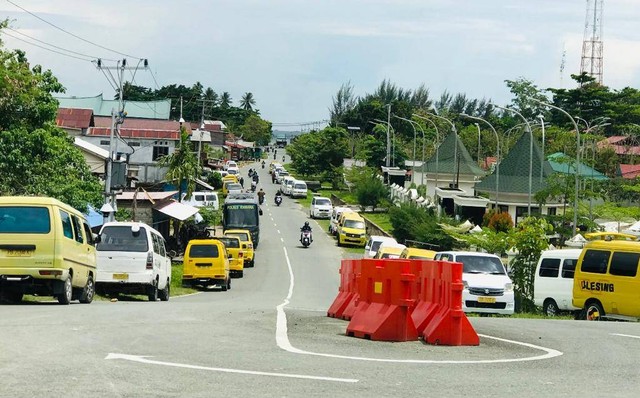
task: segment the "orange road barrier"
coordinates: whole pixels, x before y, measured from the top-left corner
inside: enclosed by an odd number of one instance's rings
[[[354,302],[353,306],[355,311],[355,298],[356,294],[355,289],[355,280],[356,276],[355,271],[355,260],[350,260],[346,259],[341,261],[341,266],[339,271],[340,275],[340,283],[338,296],[337,296],[327,312],[327,316],[337,318],[343,318],[344,311],[350,303]]]
[[[412,313],[412,319],[416,324],[424,341],[431,344],[456,346],[465,345],[479,345],[479,337],[462,309],[462,294],[463,288],[462,275],[463,267],[462,263],[431,261],[423,267],[420,277],[422,287],[418,303]]]
[[[363,259],[354,261],[360,264],[360,276],[356,284],[357,291],[359,295],[354,313],[347,327],[347,335],[366,339],[388,341],[406,341],[418,339],[418,334],[410,314],[410,310],[415,304],[413,291],[416,285],[416,275],[412,270],[412,265],[410,261],[402,260],[391,260]]]

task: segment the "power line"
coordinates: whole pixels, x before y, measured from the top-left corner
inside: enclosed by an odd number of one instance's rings
[[[9,3],[29,14],[47,24],[57,29],[78,39],[95,46],[114,53],[124,56],[132,58],[140,59],[141,57],[132,56],[109,48],[88,40],[83,38],[64,29],[42,18],[10,0],[5,0]]]
[[[0,33],[13,38],[17,40],[36,47],[61,55],[72,58],[87,62],[91,62],[93,60],[86,58],[82,58],[74,55],[68,54],[49,48],[33,43],[18,37],[7,32],[3,30],[0,30]]]
[[[28,38],[35,41],[51,47],[77,55],[89,58],[94,58],[92,59],[101,58],[99,57],[85,54],[81,53],[61,47],[41,40],[28,35],[12,28],[8,27],[5,28],[8,29],[14,32],[15,33]],[[116,60],[106,59],[105,60],[114,61]]]

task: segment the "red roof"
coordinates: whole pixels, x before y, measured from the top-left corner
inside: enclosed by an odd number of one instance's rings
[[[178,140],[180,139],[178,131],[162,130],[154,130],[134,129],[120,128],[120,135],[125,138],[150,139],[155,139]],[[93,127],[88,132],[88,136],[110,136],[110,127]]]
[[[120,132],[121,136],[126,138],[149,139],[156,139],[179,140],[180,123],[178,121],[135,118],[126,118],[120,128]],[[110,136],[111,117],[95,117],[95,126],[88,131],[88,135],[93,136]],[[188,123],[183,123],[183,127],[188,131],[191,131],[191,125]]]
[[[65,128],[86,129],[93,125],[93,111],[89,109],[63,108],[59,108],[56,118],[56,125]]]
[[[628,155],[640,155],[640,146],[630,145],[630,143],[624,144],[630,138],[627,136],[611,136],[602,141],[598,142],[598,148],[604,148],[609,147],[613,148],[616,154],[621,156]]]
[[[640,165],[619,164],[619,174],[622,178],[629,179],[634,179],[640,176]]]

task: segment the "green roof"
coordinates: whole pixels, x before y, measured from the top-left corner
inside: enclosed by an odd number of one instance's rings
[[[128,117],[152,119],[169,120],[171,107],[171,99],[154,101],[125,101],[124,107]],[[92,97],[61,97],[57,98],[60,108],[92,109],[95,116],[111,116],[112,109],[118,109],[118,100],[104,99],[102,94]]]
[[[554,173],[554,171],[548,161],[542,162],[543,158],[542,153],[535,140],[533,141],[532,156],[530,156],[530,150],[531,134],[525,132],[519,139],[514,146],[499,164],[499,192],[520,193],[525,194],[529,192],[529,159],[532,159],[532,187],[531,192],[534,194],[545,186],[545,182],[546,178]],[[475,190],[483,192],[495,192],[496,188],[496,174],[495,172],[475,185]],[[542,170],[542,183],[540,176]]]
[[[575,174],[575,159],[561,152],[558,152],[547,156],[547,159],[552,168],[556,172],[566,174]],[[608,180],[607,176],[599,172],[593,168],[580,162],[579,167],[580,176],[587,179],[604,180]]]
[[[429,173],[445,173],[454,174],[457,168],[455,155],[456,149],[456,140],[458,154],[459,174],[464,175],[485,176],[486,172],[477,165],[460,139],[457,134],[451,133],[446,136],[444,140],[439,146],[437,150],[437,157],[435,153],[423,166],[416,168],[416,172]],[[436,157],[438,160],[436,169]]]

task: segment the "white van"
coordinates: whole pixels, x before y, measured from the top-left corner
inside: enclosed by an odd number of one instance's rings
[[[164,239],[159,232],[144,223],[136,222],[110,222],[103,225],[96,241],[97,259],[97,274],[96,287],[99,292],[110,294],[125,293],[147,295],[149,301],[156,301],[158,297],[163,301],[168,301],[170,294],[171,270],[171,261],[166,252]]]
[[[291,186],[290,195],[293,198],[306,198],[308,193],[307,186],[305,182],[300,180],[295,180]]]
[[[365,245],[364,252],[364,258],[373,258],[376,254],[379,248],[383,244],[395,244],[399,243],[394,238],[385,236],[374,235],[370,236]]]
[[[542,253],[536,268],[534,280],[534,301],[535,305],[542,308],[545,315],[550,316],[558,315],[562,311],[578,311],[580,309],[572,305],[574,277],[575,268],[582,249],[568,249],[564,250],[547,250]]]
[[[213,209],[218,210],[219,208],[219,201],[217,193],[212,191],[202,191],[200,192],[193,192],[189,200],[186,199],[186,193],[183,193],[182,199],[182,203],[188,205],[196,207],[213,207]]]
[[[450,251],[452,252],[437,252],[434,259],[455,262],[463,263],[463,280],[464,286],[462,307],[465,313],[488,313],[510,315],[514,314],[514,297],[513,284],[507,273],[505,268],[498,256],[491,254],[476,252]]]
[[[293,182],[295,180],[293,177],[289,176],[286,176],[281,179],[281,181],[280,192],[286,195],[286,189],[287,185],[289,182]]]

